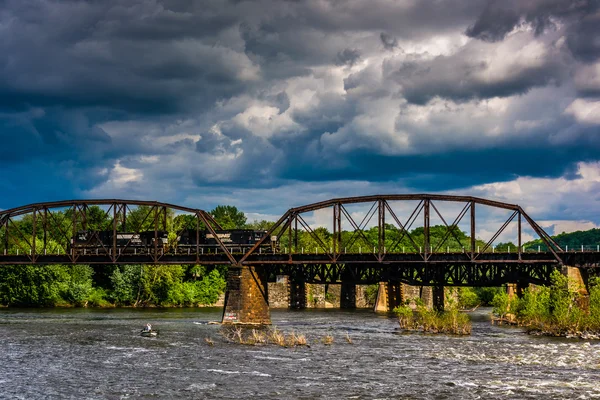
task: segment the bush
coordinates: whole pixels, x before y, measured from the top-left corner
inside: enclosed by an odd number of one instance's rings
[[[108,307],[112,305],[107,299],[107,293],[103,288],[95,287],[90,292],[88,296],[88,305],[94,307]]]
[[[475,288],[474,290],[478,296],[480,301],[483,306],[491,306],[495,295],[502,292],[504,288],[498,287],[482,287],[480,288]]]
[[[509,301],[506,292],[497,294],[494,298],[494,313],[504,318],[509,312],[515,314],[517,322],[548,334],[564,336],[587,330],[598,332],[600,328],[600,288],[597,280],[590,280],[589,314],[579,307],[583,300],[580,293],[573,284],[569,285],[568,278],[558,271],[554,271],[551,277],[552,284],[548,287],[538,286],[525,289],[522,300],[515,297]]]
[[[396,307],[393,311],[398,315],[400,327],[406,330],[419,330],[430,333],[445,333],[463,335],[467,335],[471,333],[471,325],[469,316],[459,311],[456,305],[448,307],[446,311],[440,312],[428,309],[420,304],[415,312],[407,305]]]
[[[471,309],[478,306],[481,302],[476,292],[472,288],[468,287],[457,288],[458,298],[458,307],[461,309]]]

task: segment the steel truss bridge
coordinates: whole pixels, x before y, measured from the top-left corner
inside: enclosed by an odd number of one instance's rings
[[[273,281],[277,275],[288,275],[295,281],[310,283],[351,283],[402,282],[414,285],[439,286],[496,286],[506,283],[549,284],[551,272],[564,265],[581,267],[585,277],[597,270],[600,259],[600,251],[568,251],[560,246],[519,206],[475,197],[425,194],[401,194],[340,198],[289,209],[256,244],[233,247],[223,242],[216,232],[223,229],[208,212],[203,210],[152,201],[120,200],[75,200],[33,204],[0,211],[0,265],[55,264],[187,264],[251,266],[264,278]],[[197,239],[205,229],[215,237],[217,245],[209,249],[197,244],[184,248],[160,246],[158,238],[166,230],[168,215],[187,215],[187,229],[195,232]],[[103,229],[110,231],[111,241],[107,243],[96,234],[92,236],[94,251],[76,250],[70,243],[80,231],[91,231],[91,206],[99,206],[107,223]],[[484,246],[477,245],[476,231],[478,210],[482,207],[503,211],[509,216]],[[331,214],[332,233],[327,243],[307,221],[309,213]],[[510,224],[516,224],[517,247],[505,252],[496,251],[493,245]],[[145,223],[145,234],[153,238],[152,243],[141,250],[135,249],[132,241],[117,242],[118,233],[140,234]],[[544,245],[544,251],[523,251],[522,242],[524,228],[536,234]],[[451,237],[461,243],[459,226],[463,222],[470,246],[460,249],[451,249],[446,245]],[[445,230],[442,240],[431,240],[431,219],[440,221]],[[285,246],[280,245],[275,251],[264,251],[272,236],[276,236]],[[359,219],[348,209],[359,204],[370,210]],[[460,212],[450,217],[439,211],[442,204],[450,204]],[[141,207],[145,213],[134,222],[127,225],[128,216]],[[419,240],[412,237],[410,232],[416,221],[423,233]],[[310,237],[315,246],[305,249],[299,241],[302,235]],[[367,236],[367,228],[378,232],[376,238]],[[413,210],[402,218],[397,205],[404,210]]]

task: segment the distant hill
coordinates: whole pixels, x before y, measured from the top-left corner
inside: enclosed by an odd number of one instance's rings
[[[568,247],[569,250],[580,250],[582,245],[584,246],[584,250],[596,250],[598,245],[600,245],[600,229],[596,228],[584,231],[579,231],[568,233],[562,233],[552,237],[565,251]],[[546,244],[540,239],[525,243],[524,247],[537,249],[539,245],[541,250],[546,250]]]

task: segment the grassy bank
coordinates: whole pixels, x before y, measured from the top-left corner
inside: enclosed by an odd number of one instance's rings
[[[497,294],[493,300],[494,314],[499,318],[514,319],[517,324],[527,327],[532,334],[556,336],[593,338],[600,336],[600,281],[597,277],[589,281],[589,297],[582,294],[581,290],[565,276],[556,270],[552,276],[552,284],[548,287],[539,286],[527,288],[524,292],[522,298],[514,297],[510,299],[505,292]]]

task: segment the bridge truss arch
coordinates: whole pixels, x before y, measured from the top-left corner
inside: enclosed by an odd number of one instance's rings
[[[518,282],[544,284],[549,282],[551,272],[562,265],[596,267],[600,261],[600,252],[572,252],[562,248],[518,205],[468,196],[425,194],[390,194],[332,199],[289,209],[256,244],[235,250],[223,243],[217,233],[222,227],[204,210],[153,201],[112,199],[74,200],[40,203],[0,211],[0,264],[144,264],[194,264],[244,266],[254,267],[273,281],[277,275],[286,275],[298,281],[320,283],[396,281],[419,285],[493,286],[509,282]],[[159,246],[159,237],[169,230],[180,235],[180,230],[167,227],[167,215],[187,215],[186,229],[189,235],[199,237],[201,230],[207,230],[218,243],[210,251],[197,245],[184,248]],[[477,235],[484,209],[504,212],[505,219],[487,241],[482,241]],[[98,236],[90,238],[90,249],[74,250],[72,243],[79,231],[104,231],[111,240],[108,244]],[[510,228],[516,239],[516,248],[499,250],[493,245]],[[538,236],[543,249],[523,249],[523,235],[529,239]],[[133,244],[133,235],[148,235],[150,245],[138,250]],[[89,229],[99,210],[105,225]],[[329,231],[320,229],[316,214],[328,221]],[[264,251],[275,236],[279,245],[269,251]],[[352,207],[364,207],[363,213],[353,212]],[[461,248],[447,246],[450,241],[460,244]],[[414,235],[415,223],[420,230],[418,238]],[[51,235],[56,240],[51,250],[50,242]]]
[[[235,259],[216,233],[221,227],[210,214],[203,210],[155,201],[112,199],[94,199],[92,200],[73,200],[37,203],[0,211],[0,264],[49,264],[56,263],[79,264],[106,264],[151,263],[155,264],[194,263],[222,264],[235,263]],[[167,232],[167,215],[187,215],[186,228],[196,231],[196,238],[199,237],[201,229],[207,229],[218,243],[213,254],[203,254],[198,245],[197,239],[195,249],[189,248],[187,254],[169,254],[161,244],[161,236]],[[87,232],[95,220],[96,224],[94,233],[86,242],[86,249],[77,252],[72,244],[79,232]],[[136,248],[135,241],[143,233],[148,237],[150,245],[141,250]],[[100,239],[98,231],[105,232],[110,241]],[[134,221],[128,220],[128,216],[136,216]],[[27,221],[25,230],[20,222]],[[54,239],[50,247],[50,235]]]
[[[263,242],[258,243],[239,260],[239,264],[269,266],[271,273],[294,276],[303,281],[318,283],[348,280],[360,283],[391,280],[420,285],[491,286],[509,282],[548,283],[551,272],[563,263],[565,257],[572,258],[518,205],[469,196],[425,194],[390,194],[332,199],[290,209],[276,222],[262,240],[275,236],[281,239],[280,254],[272,256],[256,254]],[[481,207],[504,211],[508,216],[487,242],[482,243],[477,236],[478,212]],[[323,210],[329,210],[327,214],[332,228],[327,242],[306,216],[316,212],[324,215]],[[516,226],[516,247],[498,252],[493,245],[512,223]],[[522,241],[525,230],[538,237],[544,245],[544,251],[524,250]],[[442,240],[432,241],[431,222],[435,217],[444,231]],[[457,214],[448,215],[441,210],[441,204],[459,205]],[[411,230],[416,220],[421,222],[422,234],[419,239],[412,237]],[[357,216],[350,211],[350,207],[358,204],[366,205],[368,210]],[[403,219],[396,208],[399,203],[412,203]],[[464,245],[462,249],[451,249],[445,245],[450,238]],[[300,244],[308,235],[312,240],[312,248],[306,248]],[[459,225],[467,222],[467,244]],[[400,249],[399,243],[406,244]]]

